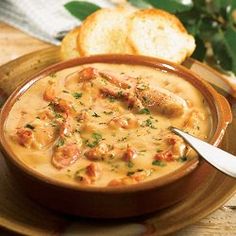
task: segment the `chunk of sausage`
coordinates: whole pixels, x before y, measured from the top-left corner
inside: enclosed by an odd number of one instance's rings
[[[59,112],[66,113],[67,115],[72,114],[76,113],[75,112],[75,110],[74,110],[71,102],[63,99],[60,99],[52,104],[54,105],[56,111]]]
[[[51,102],[55,100],[56,96],[55,89],[54,85],[48,85],[48,86],[44,92],[43,95],[43,99],[46,101]]]
[[[85,152],[84,154],[87,158],[88,159],[93,161],[102,160],[106,158],[108,154],[109,150],[109,148],[107,144],[103,143],[99,143],[98,146],[92,148]]]
[[[17,130],[16,134],[18,143],[23,146],[28,147],[30,147],[32,143],[33,139],[33,132],[30,130],[25,128],[21,128]]]
[[[174,135],[169,135],[166,140],[167,144],[168,144],[171,151],[174,157],[178,158],[179,157],[184,155],[185,153],[186,146],[183,140],[183,139],[178,136],[173,134]]]
[[[60,147],[56,148],[52,156],[52,162],[53,166],[57,168],[57,169],[61,169],[68,166],[72,164],[79,158],[80,154],[80,149],[78,146],[78,145],[72,143],[70,144],[66,144]]]
[[[101,175],[101,171],[99,166],[97,165],[99,164],[93,163],[89,164],[86,168],[86,174],[92,181],[92,182],[98,179]]]
[[[123,160],[127,162],[131,161],[137,157],[137,153],[135,149],[128,147],[127,148],[124,153],[123,156]]]
[[[82,82],[87,81],[94,79],[98,76],[98,72],[97,69],[96,69],[92,67],[88,67],[83,69],[78,73],[78,82]]]
[[[68,89],[72,89],[73,91],[74,85],[75,83],[86,82],[87,82],[96,78],[98,75],[97,69],[90,67],[86,67],[79,71],[74,72],[66,77],[65,82],[65,87]]]
[[[160,161],[165,161],[170,162],[175,160],[173,153],[171,150],[166,150],[168,151],[165,151],[158,153],[154,156],[154,159]]]
[[[145,89],[136,89],[136,93],[138,98],[141,100],[143,105],[148,108],[152,108],[155,111],[161,114],[171,117],[177,117],[182,115],[187,105],[186,101],[180,97],[165,89],[161,88],[156,88],[154,89],[149,88]]]
[[[135,87],[136,83],[135,79],[129,76],[125,75],[118,75],[111,72],[103,71],[99,71],[99,75],[106,79],[109,82],[115,85],[120,88],[125,89],[133,89]]]

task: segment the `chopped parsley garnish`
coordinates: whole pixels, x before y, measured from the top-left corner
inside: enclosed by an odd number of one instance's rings
[[[56,112],[54,112],[55,118],[61,118],[64,117],[60,114]]]
[[[95,111],[92,116],[95,117],[100,117],[100,115],[98,115]]]
[[[140,110],[139,113],[140,114],[150,114],[150,113],[149,109],[145,108],[144,108]]]
[[[116,98],[112,96],[108,96],[109,101],[113,103],[114,102],[116,101]]]
[[[82,93],[75,92],[71,95],[76,99],[78,99],[82,97]]]
[[[128,167],[131,168],[134,166],[134,163],[130,161],[128,161],[127,164]]]
[[[54,120],[50,122],[50,125],[53,127],[57,127],[57,124]]]
[[[55,78],[53,77],[56,77],[56,73],[51,73],[50,72],[49,77]]]
[[[151,127],[152,126],[152,122],[151,119],[148,119],[145,121],[146,123],[145,122],[146,126]]]
[[[148,100],[148,98],[144,96],[142,98],[144,102],[147,102]]]
[[[80,105],[84,106],[85,104],[83,102],[79,101]]]
[[[142,172],[145,170],[143,169],[137,169],[134,171],[128,171],[126,175],[128,176],[132,176],[133,175],[137,172]]]
[[[126,140],[127,140],[128,136],[124,136],[126,137],[123,137],[117,140],[118,142],[122,142]]]
[[[91,142],[88,141],[90,140],[86,140],[86,144],[87,146],[92,148],[98,145],[98,144],[101,140],[102,139],[102,135],[98,133],[93,133],[92,135],[93,141]]]
[[[94,139],[98,140],[102,139],[102,135],[98,133],[93,133],[92,136]]]
[[[177,159],[177,160],[182,163],[183,162],[187,161],[187,157],[186,156],[182,156]]]
[[[117,96],[121,98],[124,96],[123,91],[118,91]]]
[[[157,129],[156,128],[153,124],[151,119],[148,119],[144,121],[143,122],[141,126],[144,127],[149,127],[153,129]]]
[[[61,91],[64,93],[70,93],[66,90]]]
[[[63,146],[65,142],[64,139],[62,139],[60,138],[57,143],[56,146],[58,147]]]
[[[26,124],[25,127],[26,128],[30,128],[28,129],[34,130],[36,128],[34,126],[30,124]]]
[[[136,173],[134,172],[136,171],[129,171],[128,173],[127,171],[127,176],[131,176]]]
[[[140,83],[137,85],[137,89],[142,90],[144,90],[149,88],[149,85],[142,83]]]
[[[166,163],[162,161],[158,160],[154,160],[152,163],[152,165],[163,167],[166,166]]]
[[[52,111],[56,119],[57,118],[62,118],[63,116],[56,111],[55,107],[55,103],[51,102],[48,104],[48,106]]]
[[[113,114],[113,111],[108,111],[110,112],[104,111],[103,113],[107,115],[109,115]]]
[[[52,102],[51,101],[48,105],[49,108],[53,111],[55,111],[55,104]]]

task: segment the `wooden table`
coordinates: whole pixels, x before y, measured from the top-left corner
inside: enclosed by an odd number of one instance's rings
[[[221,208],[206,218],[174,234],[178,236],[210,236],[214,235],[231,236],[236,235],[236,195]],[[5,63],[18,57],[30,52],[48,47],[50,45],[29,36],[5,24],[0,22],[0,65]]]

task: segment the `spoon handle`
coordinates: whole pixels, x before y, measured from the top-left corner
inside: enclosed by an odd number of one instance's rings
[[[216,147],[201,140],[178,129],[173,127],[170,127],[171,131],[182,137],[196,152],[212,165],[217,168],[217,169],[230,176],[236,178],[236,156],[233,155]]]

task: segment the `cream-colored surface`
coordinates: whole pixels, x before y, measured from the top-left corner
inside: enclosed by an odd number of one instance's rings
[[[0,209],[1,226],[5,227],[9,229],[23,234],[34,235],[54,234],[56,228],[69,223],[64,219],[31,202],[13,186],[9,179],[10,176],[2,156],[1,157],[1,176],[0,180],[1,200]],[[195,223],[191,226],[186,227],[176,235],[180,236],[224,235],[233,236],[236,234],[235,208],[236,210],[236,195],[231,200],[224,204],[224,206],[209,216]],[[1,54],[0,59],[0,63],[2,64],[22,55],[38,49],[47,47],[48,45],[33,38],[5,24],[0,23],[0,50]],[[197,208],[201,207],[200,211],[207,208],[213,201],[213,199],[209,199],[210,192],[208,192],[204,196],[199,194],[199,201],[203,202],[207,199],[210,201],[205,204],[199,204],[194,200],[193,205],[189,205],[185,208],[180,205],[180,209],[187,210],[182,213],[174,208],[175,215],[172,214],[169,219],[170,212],[163,211],[157,220],[160,222],[159,229],[162,228],[164,233],[166,228],[162,223],[168,223],[170,219],[172,223],[166,226],[169,228],[177,223],[172,221],[177,218],[197,206]],[[215,188],[219,187],[219,181],[221,184],[221,189],[224,185],[224,192],[228,191],[229,186],[222,182],[222,178],[218,178],[214,186],[213,186],[211,194],[217,192]],[[92,226],[89,224],[84,226],[85,232]],[[195,220],[191,216],[185,219],[191,218],[193,223]],[[80,226],[77,231],[77,232],[82,228]],[[217,196],[217,202],[219,199],[218,194]],[[181,219],[181,223],[185,222]],[[107,225],[100,227],[108,227]],[[4,234],[1,229],[0,232]],[[15,43],[17,40],[18,44]],[[24,207],[22,211],[22,206]]]

